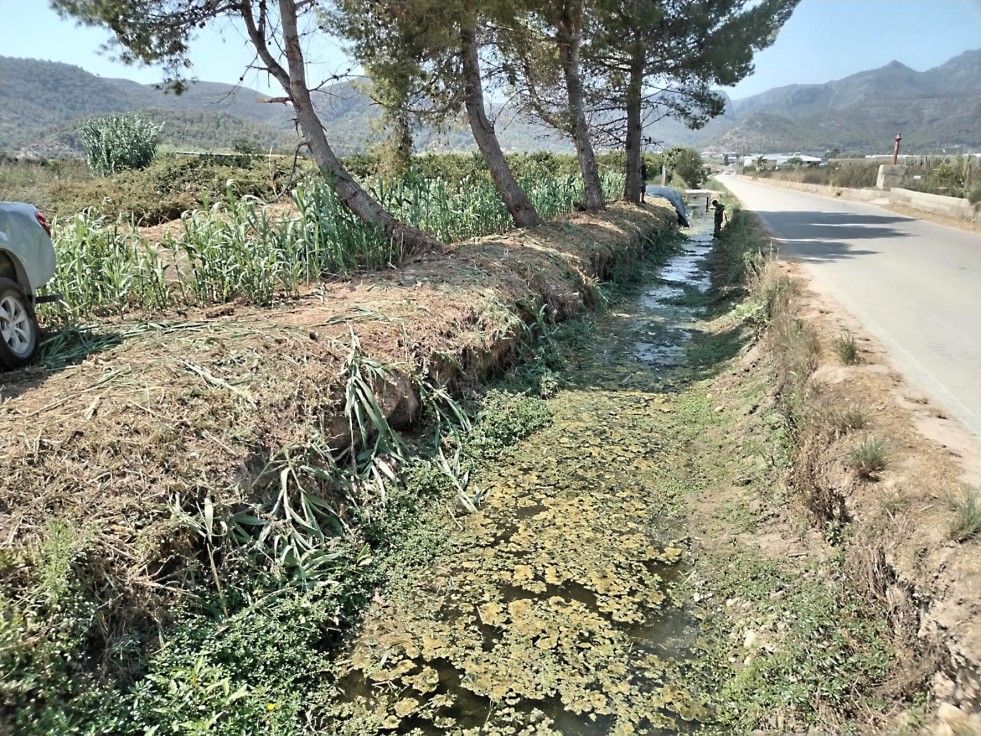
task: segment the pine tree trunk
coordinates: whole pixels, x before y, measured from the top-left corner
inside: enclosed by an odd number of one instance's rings
[[[626,94],[626,137],[625,144],[626,166],[626,177],[624,197],[627,201],[637,204],[641,202],[641,192],[646,185],[641,174],[642,146],[642,90],[644,71],[644,50],[639,40],[635,40],[632,50]]]
[[[582,0],[578,0],[570,5],[564,5],[558,23],[558,42],[561,64],[566,85],[569,104],[570,130],[576,149],[584,182],[586,209],[591,211],[604,209],[605,202],[595,156],[589,136],[585,112],[583,88],[580,72],[580,53],[582,14],[584,10]]]
[[[405,254],[427,250],[442,250],[442,244],[427,233],[399,221],[373,198],[356,182],[337,157],[329,145],[321,122],[315,111],[305,77],[305,69],[297,23],[296,0],[279,0],[280,12],[289,77],[287,90],[297,118],[318,168],[331,183],[340,201],[362,220],[375,227],[387,238],[397,243]]]
[[[496,188],[515,223],[519,227],[531,228],[541,224],[541,219],[531,201],[515,179],[502,150],[492,124],[486,115],[475,33],[473,26],[461,28],[460,34],[465,104],[468,118],[477,146],[487,163]]]

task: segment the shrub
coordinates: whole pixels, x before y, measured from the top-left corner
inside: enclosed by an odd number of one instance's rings
[[[674,146],[668,152],[668,158],[673,172],[680,176],[690,188],[699,188],[705,182],[706,178],[704,163],[699,153],[693,149],[683,146]]]
[[[80,131],[89,167],[97,176],[107,176],[122,169],[143,169],[149,166],[155,155],[158,138],[161,127],[138,116],[109,116],[104,118],[91,120],[85,123]]]

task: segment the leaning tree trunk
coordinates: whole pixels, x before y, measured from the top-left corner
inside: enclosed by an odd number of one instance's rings
[[[644,49],[639,40],[635,40],[631,53],[628,82],[626,93],[626,137],[625,141],[626,175],[624,198],[628,201],[636,204],[640,203],[641,193],[646,184],[641,175],[642,147],[641,142],[643,130],[642,121],[642,91],[644,67]]]
[[[541,224],[541,219],[531,201],[515,179],[502,150],[492,124],[486,114],[474,26],[463,26],[460,31],[461,57],[464,81],[464,97],[468,118],[477,146],[487,163],[496,188],[517,227],[535,227]]]
[[[250,0],[242,0],[241,8],[250,36],[263,62],[287,93],[293,105],[296,116],[318,168],[331,183],[340,201],[360,219],[379,230],[384,236],[398,244],[406,254],[416,251],[442,249],[442,244],[425,232],[401,222],[385,209],[356,182],[331,149],[321,122],[314,108],[305,76],[305,65],[301,47],[297,19],[297,3],[293,0],[279,0],[280,18],[288,70],[284,69],[273,56],[269,49],[265,34],[266,23],[264,2],[259,4],[260,16],[258,23],[254,19]]]
[[[584,182],[585,196],[585,206],[587,210],[598,210],[606,207],[595,156],[589,136],[588,125],[586,120],[583,87],[580,72],[580,53],[582,17],[584,9],[582,0],[572,3],[572,9],[565,5],[559,20],[557,37],[561,64],[566,84],[569,105],[570,131],[577,153]]]

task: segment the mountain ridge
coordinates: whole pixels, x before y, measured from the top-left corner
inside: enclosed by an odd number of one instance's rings
[[[834,147],[868,153],[889,151],[896,131],[903,130],[904,150],[922,151],[952,147],[981,149],[981,48],[964,52],[935,67],[919,72],[897,61],[822,84],[788,85],[770,89],[750,97],[732,100],[732,107],[740,122],[708,143],[722,147],[747,148],[750,142],[776,150],[829,149]]]
[[[646,126],[644,135],[669,145],[686,144],[705,150],[751,152],[837,149],[857,153],[887,152],[898,129],[903,131],[904,150],[912,152],[981,149],[981,48],[963,52],[937,66],[919,73],[898,61],[824,83],[783,85],[745,98],[727,99],[726,112],[699,130],[690,130],[677,120],[665,120]],[[299,140],[291,111],[284,105],[259,103],[267,96],[246,87],[206,81],[193,83],[182,96],[123,78],[102,78],[70,64],[0,56],[0,151],[37,156],[77,154],[80,150],[77,132],[83,119],[99,115],[141,112],[164,123],[162,141],[182,146],[223,147],[240,142],[258,148],[292,148]],[[316,105],[330,133],[331,142],[340,156],[366,150],[375,139],[369,122],[380,114],[373,102],[350,82],[338,82],[316,95]],[[571,150],[569,143],[513,110],[503,109],[498,131],[506,151],[537,150]],[[474,145],[463,125],[438,131],[422,128],[416,142],[422,150],[474,150]]]

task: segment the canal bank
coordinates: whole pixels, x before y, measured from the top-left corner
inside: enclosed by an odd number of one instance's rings
[[[867,607],[842,574],[840,561],[785,540],[782,531],[758,546],[745,540],[769,514],[755,497],[760,488],[777,487],[790,457],[770,409],[759,412],[767,391],[765,377],[732,374],[732,358],[750,350],[754,332],[741,315],[730,316],[727,277],[741,267],[743,254],[712,249],[711,224],[702,218],[670,261],[645,264],[632,291],[615,300],[590,329],[556,337],[566,357],[557,392],[546,401],[550,423],[468,476],[468,489],[483,500],[482,507],[447,530],[446,547],[378,593],[345,657],[337,664],[321,727],[337,733],[453,733],[654,734],[702,731],[719,733],[840,725],[894,706],[876,695],[876,684],[889,673],[893,654],[884,615]]]

